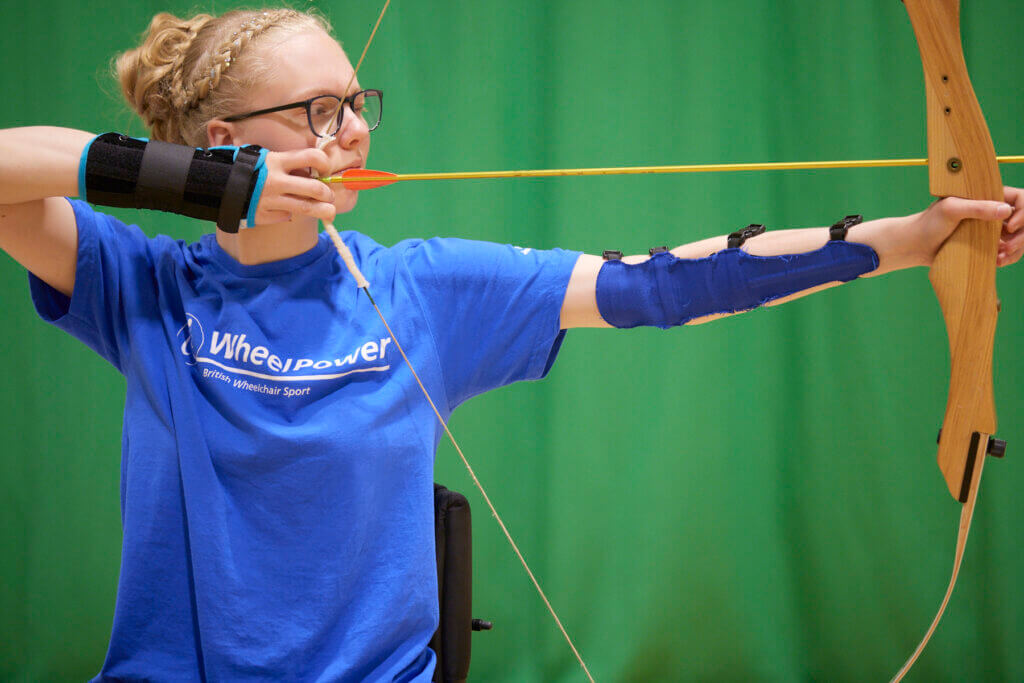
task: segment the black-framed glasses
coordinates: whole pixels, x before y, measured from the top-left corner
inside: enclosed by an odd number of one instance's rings
[[[238,121],[252,117],[297,108],[304,108],[307,115],[307,121],[311,131],[318,137],[333,136],[340,130],[343,124],[346,109],[350,109],[354,115],[361,117],[366,124],[369,131],[375,130],[381,123],[383,92],[374,88],[360,91],[342,99],[333,95],[320,95],[305,100],[228,117],[223,120],[229,122]]]

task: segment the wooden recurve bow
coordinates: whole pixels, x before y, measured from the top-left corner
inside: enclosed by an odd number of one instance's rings
[[[937,462],[952,496],[963,504],[952,575],[947,591],[936,615],[920,644],[892,680],[899,681],[909,670],[933,634],[955,586],[970,525],[986,454],[1002,456],[1006,443],[992,438],[996,428],[992,366],[994,336],[999,307],[994,280],[1001,227],[1000,221],[964,220],[939,250],[928,274],[943,312],[950,344],[951,376],[946,410],[939,436]],[[930,193],[935,196],[1004,201],[1004,191],[991,137],[968,75],[962,49],[959,0],[904,0],[918,43],[925,76]]]

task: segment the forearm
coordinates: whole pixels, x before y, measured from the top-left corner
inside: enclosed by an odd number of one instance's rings
[[[79,192],[78,181],[79,167],[83,150],[94,134],[82,131],[64,128],[40,126],[0,130],[0,205],[20,204],[49,197],[78,196]]]
[[[879,264],[878,268],[860,277],[871,277],[921,264],[920,249],[914,250],[905,235],[904,225],[908,219],[901,217],[880,219],[853,226],[847,234],[846,241],[870,246],[878,256]],[[825,245],[829,239],[828,228],[808,228],[770,231],[756,237],[748,239],[742,248],[749,253],[758,256],[773,256],[804,253],[818,249]],[[727,237],[721,236],[681,246],[671,251],[679,258],[702,258],[727,247]],[[767,303],[768,307],[779,305],[843,284],[837,281],[832,281],[784,296]],[[692,319],[688,324],[700,324],[733,314],[720,313]]]
[[[921,260],[920,247],[915,250],[902,229],[910,217],[882,218],[852,226],[846,236],[848,242],[864,244],[874,249],[879,259],[879,268],[861,277],[872,277],[896,270],[923,264]],[[750,254],[758,256],[774,256],[809,252],[821,248],[829,239],[828,228],[816,228],[771,230],[747,240],[742,248]],[[723,235],[679,246],[670,251],[679,258],[702,258],[727,248],[727,237]],[[643,262],[649,258],[645,255],[628,257],[622,259],[629,263]]]
[[[907,236],[908,223],[913,217],[900,218],[888,218],[855,225],[848,230],[846,241],[870,247],[877,255],[878,267],[868,272],[860,271],[866,276],[872,276],[922,263],[919,245],[915,251],[913,238]],[[567,327],[608,327],[608,323],[600,314],[595,296],[598,275],[604,263],[599,257],[582,256],[572,276],[562,311],[562,324]],[[742,247],[743,251],[754,256],[767,257],[806,254],[819,250],[829,242],[829,228],[808,228],[804,229],[773,230],[747,240]],[[677,258],[696,262],[717,253],[725,252],[728,246],[728,237],[723,235],[676,247],[670,251]],[[756,305],[777,305],[839,284],[839,278],[819,280],[820,284],[793,289]],[[748,309],[743,306],[714,307],[706,314],[699,314],[687,319],[685,324],[698,324]],[[647,255],[626,256],[621,260],[628,264],[641,264],[652,258]],[[721,295],[725,290],[716,291]]]

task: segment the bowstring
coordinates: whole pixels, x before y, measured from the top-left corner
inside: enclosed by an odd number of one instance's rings
[[[572,651],[590,683],[594,683],[594,678],[522,553],[502,519],[437,407],[369,290],[369,284],[355,262],[350,250],[341,238],[332,221],[324,221],[324,227],[349,272],[355,280],[358,288],[363,291],[385,327],[390,338],[399,352],[445,433],[455,449],[489,509]],[[345,90],[346,94],[353,83],[391,0],[386,0]],[[321,132],[316,148],[320,150],[336,138],[327,132],[335,118],[331,117]],[[343,107],[343,101],[338,107]]]
[[[903,665],[891,679],[889,683],[900,683],[913,666],[923,651],[938,626],[951,597],[956,584],[971,524],[980,482],[984,461],[987,455],[984,451],[978,455],[978,460],[973,477],[968,499],[963,505],[960,516],[953,568],[949,584],[938,610],[926,632],[916,648]]]
[[[353,73],[344,91],[346,94],[354,81],[364,59],[380,25],[384,15],[390,4],[391,0],[386,0],[368,39],[354,69]]]

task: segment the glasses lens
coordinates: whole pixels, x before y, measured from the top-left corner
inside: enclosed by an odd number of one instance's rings
[[[310,105],[310,116],[314,131],[318,136],[336,134],[340,129],[346,116],[350,117],[354,114],[361,117],[370,131],[374,130],[379,124],[381,113],[381,99],[379,91],[371,91],[358,94],[351,104],[351,111],[348,113],[349,106],[339,109],[340,100],[333,96],[325,96],[314,99]]]
[[[332,96],[325,96],[314,99],[309,106],[310,121],[317,135],[332,135],[338,131],[339,127],[338,123],[344,111],[339,111],[340,98]]]
[[[381,114],[381,100],[379,91],[366,91],[358,96],[353,103],[353,111],[363,119],[367,126],[368,130],[372,131],[379,125]]]

